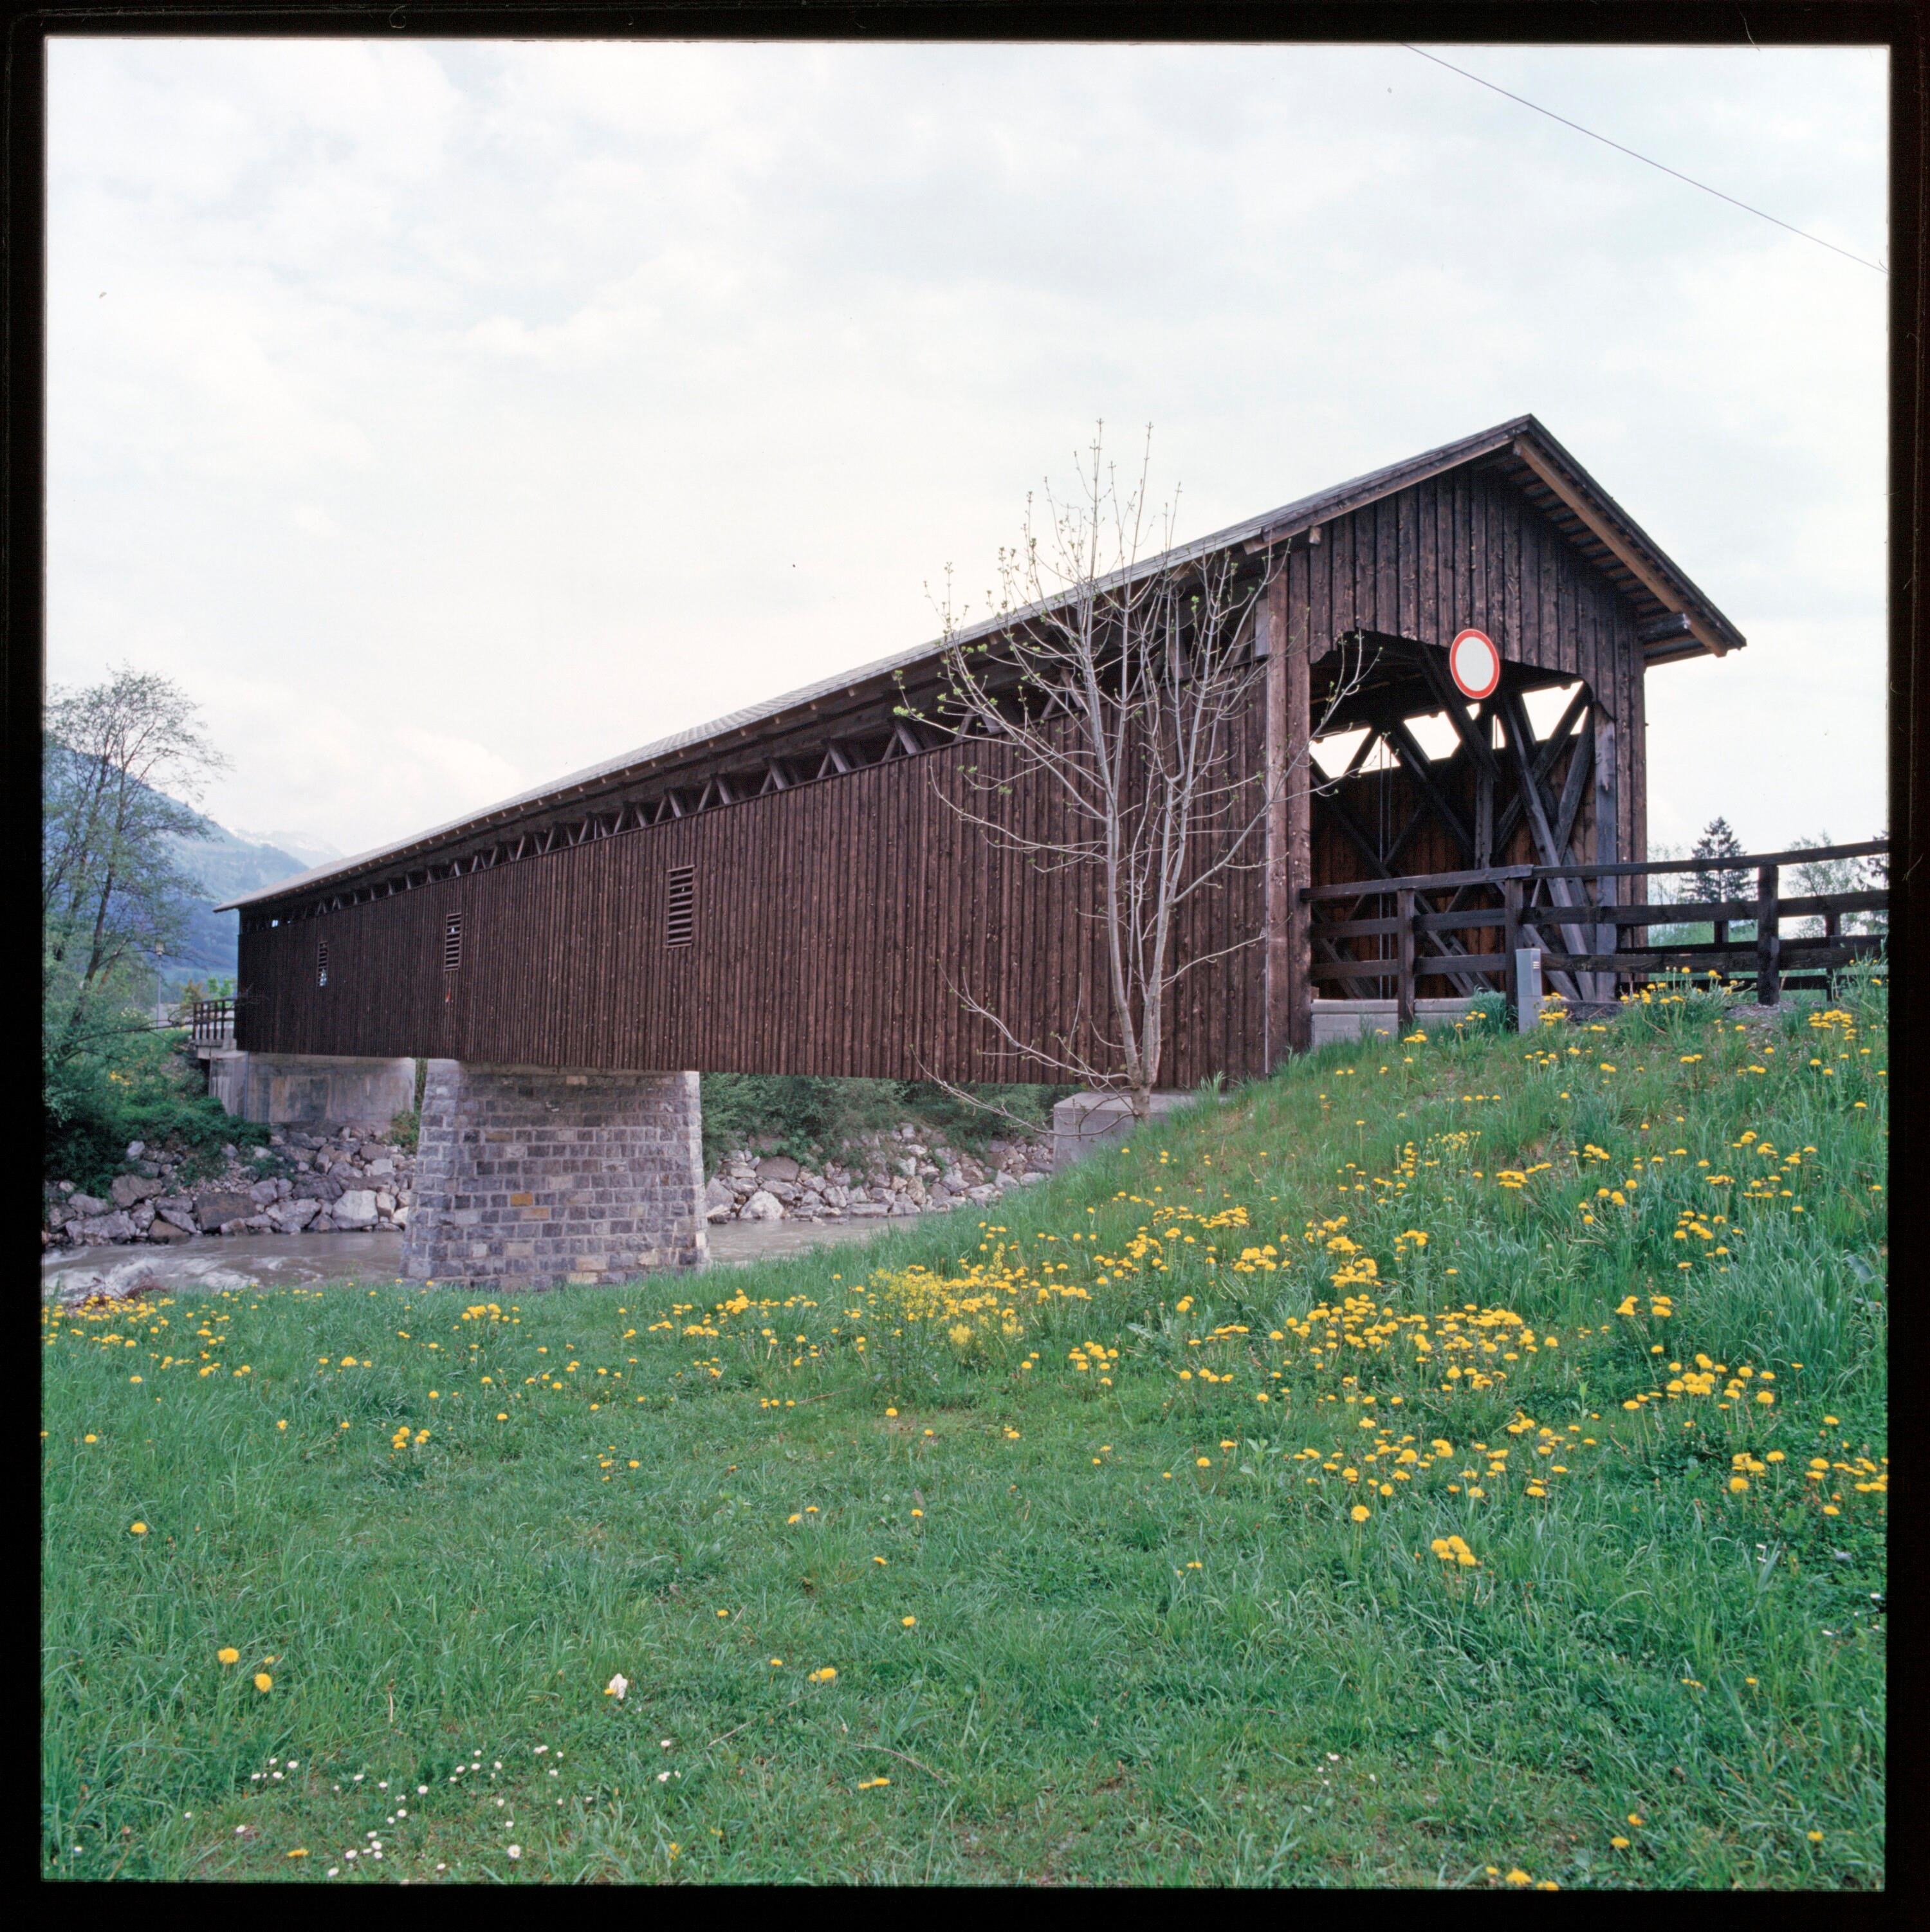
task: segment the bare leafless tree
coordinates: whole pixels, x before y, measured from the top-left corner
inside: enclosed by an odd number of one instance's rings
[[[1856,858],[1807,862],[1793,866],[1791,876],[1794,892],[1806,896],[1886,889],[1889,883],[1888,854],[1879,854]],[[1844,934],[1887,934],[1889,925],[1886,910],[1848,911],[1839,916],[1839,930]],[[1826,848],[1834,843],[1826,828],[1817,837],[1791,841],[1792,850],[1810,847]],[[1805,919],[1799,929],[1802,937],[1820,937],[1826,928],[1821,916]],[[1887,835],[1880,830],[1873,838],[1881,839]]]
[[[903,711],[995,748],[998,754],[936,783],[944,802],[998,848],[1047,872],[1081,874],[1082,916],[1099,926],[1106,971],[1104,1010],[1073,1014],[1046,1038],[1024,1037],[986,997],[956,981],[953,992],[1002,1042],[1000,1057],[1042,1065],[1088,1086],[1121,1092],[1144,1119],[1166,1055],[1168,996],[1186,976],[1260,940],[1260,928],[1202,952],[1182,951],[1179,922],[1190,901],[1265,864],[1265,817],[1287,788],[1316,782],[1307,754],[1268,776],[1247,753],[1265,667],[1253,645],[1275,565],[1238,550],[1174,548],[1177,497],[1155,512],[1148,493],[1150,428],[1136,477],[1123,482],[1104,452],[1103,424],[1077,462],[1078,490],[1063,500],[1046,485],[1042,511],[1028,495],[1019,544],[1000,554],[991,617],[968,628],[953,606],[950,567],[942,598],[944,686],[931,704]],[[1043,838],[1020,830],[998,802],[1032,782],[1057,793],[1058,832]],[[1347,646],[1310,737],[1359,684],[1360,651]]]

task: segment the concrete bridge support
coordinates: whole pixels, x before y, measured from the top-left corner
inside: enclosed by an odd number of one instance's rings
[[[413,1110],[415,1096],[415,1061],[409,1058],[373,1058],[253,1053],[226,1046],[202,1046],[195,1049],[207,1071],[209,1092],[230,1114],[260,1123],[332,1128],[353,1125],[374,1132],[386,1132],[395,1116]]]
[[[1400,1037],[1398,1006],[1395,999],[1359,998],[1356,999],[1316,999],[1310,1002],[1310,1046],[1316,1048],[1335,1041],[1360,1040],[1371,1042],[1379,1036],[1393,1042]],[[1466,1013],[1472,1003],[1467,996],[1415,1000],[1415,1022],[1423,1030],[1449,1029]]]
[[[1127,1142],[1139,1124],[1131,1112],[1130,1100],[1119,1094],[1082,1091],[1056,1103],[1052,1110],[1054,1172],[1062,1172],[1095,1151]],[[1155,1126],[1165,1115],[1197,1100],[1197,1094],[1182,1090],[1157,1090],[1151,1095],[1151,1114],[1148,1126]]]
[[[702,1265],[707,1259],[698,1074],[577,1071],[429,1061],[421,1119],[415,1193],[404,1242],[404,1276],[488,1292],[625,1280],[648,1267]]]

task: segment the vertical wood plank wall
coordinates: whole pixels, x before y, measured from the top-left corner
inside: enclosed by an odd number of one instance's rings
[[[1035,1042],[1085,1016],[1109,1022],[1106,968],[1089,874],[1040,872],[1024,856],[999,851],[936,795],[968,764],[991,771],[1001,753],[980,742],[864,770],[242,936],[237,1043],[263,1052],[451,1058],[484,1063],[984,1081],[1064,1078],[1045,1066],[1003,1057],[995,1032],[966,1013],[954,989],[967,987]],[[1187,975],[1169,1000],[1166,1083],[1259,1072],[1264,1034],[1260,838],[1247,847],[1253,862],[1191,899],[1179,920],[1177,958],[1200,958],[1244,935],[1255,943]],[[686,946],[665,944],[665,875],[680,864],[695,866],[695,938]],[[1058,808],[1049,787],[1037,779],[1017,785],[1001,808],[1032,836],[1051,836]],[[461,913],[463,964],[443,969],[443,921]],[[1257,767],[1262,721],[1256,706],[1238,754],[1247,772]],[[316,946],[325,935],[331,947],[329,985],[316,987]]]
[[[1616,723],[1618,858],[1645,857],[1646,828],[1643,658],[1632,607],[1517,491],[1496,475],[1465,469],[1427,480],[1326,524],[1317,545],[1297,538],[1289,560],[1288,618],[1291,636],[1305,636],[1316,666],[1341,637],[1357,628],[1445,646],[1459,630],[1472,626],[1487,632],[1506,660],[1555,671],[1587,683]],[[1352,870],[1319,874],[1319,883],[1356,876]],[[1403,871],[1433,870],[1433,866],[1403,862]]]

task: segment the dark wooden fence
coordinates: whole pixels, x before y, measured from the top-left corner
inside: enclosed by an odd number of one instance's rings
[[[1845,915],[1887,914],[1889,894],[1884,888],[1784,896],[1782,868],[1887,854],[1886,841],[1711,859],[1542,867],[1518,866],[1358,881],[1304,889],[1314,952],[1311,976],[1316,991],[1342,997],[1387,997],[1390,983],[1402,1027],[1412,1024],[1418,983],[1437,980],[1460,993],[1515,990],[1518,955],[1537,956],[1534,970],[1573,1007],[1611,1006],[1625,989],[1670,971],[1708,974],[1751,986],[1758,1004],[1775,1005],[1784,988],[1828,988],[1834,974],[1854,961],[1881,953],[1885,934],[1843,932]],[[1754,874],[1754,896],[1669,902],[1626,896],[1649,876],[1711,872]],[[1649,944],[1649,928],[1706,925],[1712,928],[1708,941]],[[1820,918],[1821,934],[1783,935],[1783,921]]]
[[[235,1002],[231,999],[197,1000],[191,1004],[189,1017],[192,1038],[196,1045],[233,1045],[235,1028]]]

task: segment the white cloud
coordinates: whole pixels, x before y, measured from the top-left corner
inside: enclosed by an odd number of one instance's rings
[[[1532,408],[1751,638],[1738,658],[1658,672],[1650,687],[1656,836],[1721,812],[1763,840],[1880,818],[1884,516],[1883,280],[1397,49],[56,41],[51,63],[50,669],[69,682],[131,656],[187,683],[238,755],[221,812],[360,848],[932,633],[923,586],[950,560],[978,586],[1041,473],[1064,476],[1098,415],[1133,445],[1148,418],[1194,533]],[[1883,251],[1885,62],[1880,52],[1444,49],[1456,62],[1862,254]]]

